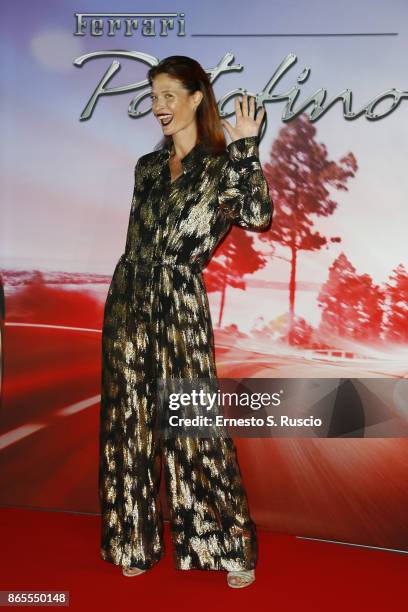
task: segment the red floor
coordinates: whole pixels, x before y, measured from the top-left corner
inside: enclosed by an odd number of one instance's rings
[[[259,557],[255,583],[245,589],[231,589],[226,585],[226,572],[193,570],[184,571],[174,570],[167,522],[165,526],[166,555],[152,570],[140,576],[130,578],[121,576],[120,568],[102,560],[99,555],[99,537],[100,517],[96,515],[83,515],[66,512],[0,508],[2,563],[0,577],[0,590],[64,590],[70,593],[70,610],[133,611],[146,609],[152,612],[167,610],[198,612],[202,610],[227,610],[230,606],[235,610],[256,610],[332,612],[333,610],[398,612],[406,609],[406,582],[408,578],[408,555],[337,544],[304,540],[289,536],[258,530],[259,542]]]

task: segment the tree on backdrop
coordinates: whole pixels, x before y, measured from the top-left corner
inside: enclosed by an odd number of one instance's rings
[[[259,235],[260,241],[276,242],[288,248],[290,252],[289,309],[287,339],[288,344],[294,344],[295,301],[297,256],[299,251],[317,251],[331,243],[337,243],[341,241],[339,236],[329,237],[323,236],[313,227],[313,216],[326,217],[333,214],[338,204],[330,198],[329,187],[339,190],[348,190],[346,185],[350,178],[354,177],[358,168],[355,156],[350,152],[342,157],[336,162],[328,158],[328,152],[325,145],[316,141],[316,128],[309,120],[307,115],[303,113],[280,129],[279,133],[271,149],[271,162],[267,162],[264,167],[264,172],[270,188],[270,194],[274,204],[273,222],[270,230]]]
[[[345,338],[360,341],[378,341],[382,331],[384,292],[378,285],[374,284],[372,278],[367,274],[357,274],[356,269],[350,262],[344,253],[341,253],[330,267],[327,281],[322,286],[318,298],[319,305],[322,309],[322,313],[319,331],[322,338],[329,338],[338,339]]]
[[[404,344],[408,342],[408,274],[403,264],[399,264],[392,272],[390,276],[389,283],[386,283],[386,304],[385,311],[386,317],[385,330],[385,339]]]
[[[207,291],[221,291],[221,300],[217,325],[220,328],[225,306],[227,286],[238,288],[245,290],[246,286],[243,275],[253,273],[266,265],[267,259],[254,247],[254,239],[251,233],[233,225],[228,235],[217,248],[209,266],[205,273],[205,282]]]

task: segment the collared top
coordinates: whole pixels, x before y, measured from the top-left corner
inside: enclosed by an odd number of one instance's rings
[[[217,244],[225,234],[232,222],[248,229],[263,230],[269,225],[272,215],[272,203],[258,154],[258,137],[252,136],[238,139],[228,144],[226,154],[213,153],[209,145],[199,140],[181,160],[183,172],[172,181],[168,161],[174,144],[172,138],[165,141],[161,147],[140,157],[135,167],[135,181],[125,249],[127,260],[134,261],[154,262],[160,260],[182,263],[199,262],[202,269],[207,263]]]
[[[183,168],[184,173],[189,170],[193,168],[198,160],[203,158],[209,151],[208,147],[203,141],[198,141],[188,153],[180,160]],[[174,149],[174,143],[170,138],[163,146],[160,152],[163,156],[167,162],[171,154]]]
[[[227,147],[227,153],[219,155],[212,153],[210,146],[198,141],[181,160],[183,173],[171,182],[168,160],[174,143],[172,139],[161,148],[140,157],[135,168],[135,181],[125,249],[114,275],[115,285],[123,300],[129,300],[138,317],[150,322],[162,316],[165,308],[170,307],[177,309],[179,292],[188,296],[199,295],[203,289],[201,273],[208,263],[217,245],[226,234],[232,223],[248,229],[263,230],[270,223],[272,215],[272,204],[258,154],[257,137],[245,137],[231,142]],[[187,296],[185,315],[190,316]]]

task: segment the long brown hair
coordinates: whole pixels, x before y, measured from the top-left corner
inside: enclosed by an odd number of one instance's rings
[[[184,88],[191,94],[198,90],[203,93],[203,97],[196,111],[196,116],[198,136],[198,140],[204,143],[212,153],[219,154],[226,151],[226,141],[222,125],[219,116],[217,104],[211,83],[207,74],[197,61],[187,56],[175,55],[162,59],[157,65],[150,68],[147,77],[151,87],[153,79],[159,74],[164,73],[179,80]],[[173,138],[170,136],[164,136],[159,145],[161,147],[168,143]]]

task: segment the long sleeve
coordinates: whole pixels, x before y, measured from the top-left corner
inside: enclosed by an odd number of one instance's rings
[[[134,179],[134,183],[131,202],[130,213],[130,220],[132,220],[132,217],[139,202],[139,197],[141,192],[143,188],[143,178],[144,180],[143,171],[143,158],[146,156],[141,156],[137,161],[134,170],[133,175]]]
[[[141,162],[142,157],[139,157],[134,168],[134,184],[132,198],[132,208],[134,208],[136,201],[137,194],[141,191],[142,185],[142,160]]]
[[[137,161],[133,171],[134,181],[131,202],[126,239],[125,252],[129,254],[133,252],[136,241],[136,234],[138,230],[138,225],[135,221],[137,214],[137,209],[140,203],[140,196],[143,186],[143,181],[142,156]]]
[[[218,202],[222,211],[231,222],[248,229],[266,230],[271,222],[273,214],[273,203],[270,197],[268,185],[263,173],[262,167],[259,159],[258,136],[251,136],[238,139],[230,143],[227,147],[229,156],[221,177],[218,192]]]

